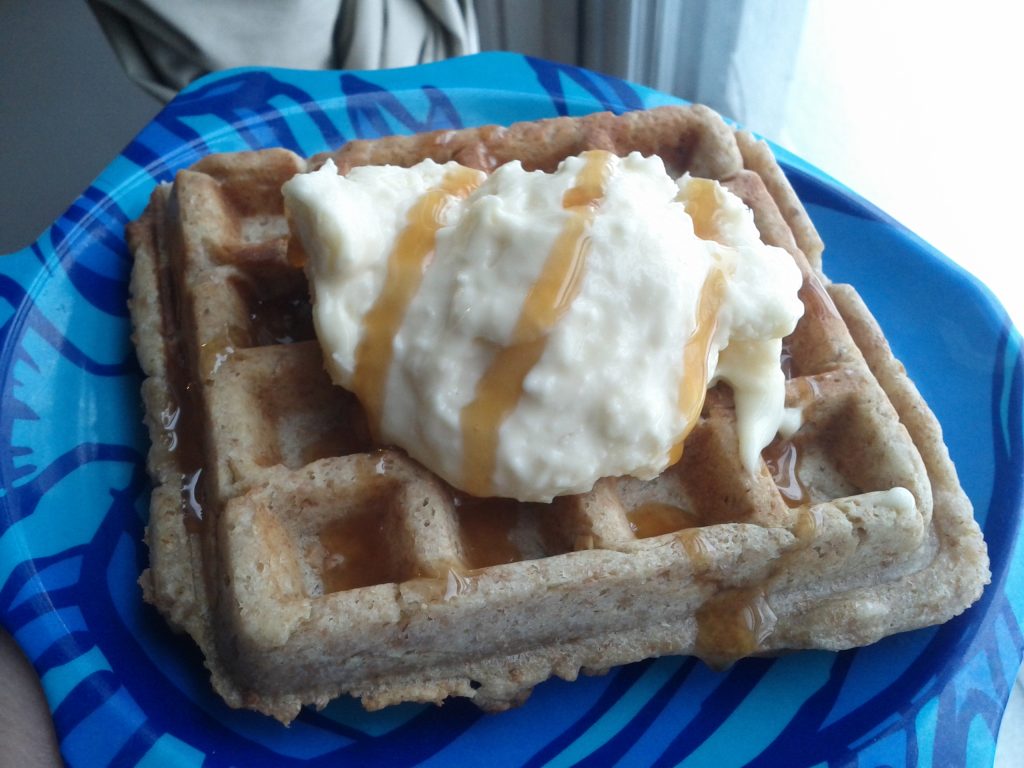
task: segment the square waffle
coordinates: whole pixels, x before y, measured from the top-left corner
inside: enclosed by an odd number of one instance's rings
[[[718,666],[742,657],[806,648],[844,649],[952,618],[977,599],[989,577],[986,549],[933,416],[893,355],[877,325],[851,286],[831,284],[821,270],[822,241],[766,145],[697,105],[357,141],[307,161],[280,149],[207,157],[155,191],[145,214],[127,229],[135,260],[130,299],[152,445],[148,465],[155,484],[147,533],[151,567],[140,578],[146,598],[202,648],[215,688],[231,706],[253,708],[288,723],[306,703],[321,706],[340,694],[356,695],[369,710],[400,702],[467,696],[488,711],[516,705],[540,682],[665,654],[694,654]],[[333,159],[342,173],[357,165],[455,161],[488,171],[511,159],[550,172],[562,158],[590,149],[660,155],[670,171],[721,180],[751,207],[764,242],[789,250],[803,274],[804,315],[783,348],[788,406],[803,409],[800,430],[767,446],[754,475],[740,463],[731,393],[723,384],[711,389],[679,462],[654,479],[604,478],[590,492],[542,504],[461,495],[394,448],[373,445],[360,403],[328,379],[314,332],[300,246],[290,238],[279,187],[293,175]]]

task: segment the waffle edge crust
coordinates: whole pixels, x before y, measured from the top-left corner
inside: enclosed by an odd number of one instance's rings
[[[368,709],[464,695],[487,711],[518,705],[539,682],[668,654],[697,655],[716,667],[746,656],[812,648],[838,650],[870,643],[890,634],[946,621],[973,604],[990,578],[986,548],[934,417],[892,353],[872,316],[851,286],[830,283],[821,268],[822,241],[765,143],[730,128],[712,111],[696,105],[358,141],[307,160],[281,149],[209,156],[156,189],[144,214],[126,230],[134,261],[130,302],[151,446],[147,464],[154,482],[147,538],[151,563],[140,579],[145,598],[201,648],[215,688],[230,706],[255,709],[288,723],[306,706],[351,693]],[[489,170],[513,158],[546,171],[587,148],[660,155],[670,171],[718,179],[746,200],[765,242],[787,248],[803,272],[805,315],[785,345],[788,405],[804,409],[800,431],[767,447],[759,472],[751,476],[739,463],[730,392],[712,388],[680,462],[652,481],[605,478],[590,492],[547,505],[465,499],[397,450],[372,446],[360,407],[351,395],[329,382],[311,326],[307,283],[290,244],[279,187],[294,174],[334,159],[341,172],[362,164],[410,165],[426,157]],[[913,493],[914,507],[892,503],[894,485]],[[652,503],[680,511],[676,517],[650,516]]]

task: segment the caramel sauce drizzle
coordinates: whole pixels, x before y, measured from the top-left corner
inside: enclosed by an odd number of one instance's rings
[[[628,511],[627,516],[631,530],[638,539],[652,537],[677,531],[694,526],[696,522],[692,515],[682,508],[676,505],[660,502],[646,502]]]
[[[717,329],[717,315],[724,297],[725,285],[725,275],[719,268],[713,268],[702,287],[698,305],[695,329],[687,341],[683,353],[683,372],[680,382],[678,408],[684,419],[684,430],[679,440],[672,448],[669,455],[669,466],[677,463],[681,457],[685,439],[699,418],[707,391],[708,371],[708,359],[712,340]]]
[[[787,337],[783,342],[780,357],[780,365],[786,380],[789,381],[795,377],[794,370],[794,362],[795,362],[790,339],[792,337]]]
[[[204,494],[204,486],[200,483],[203,470],[199,468],[189,473],[182,473],[181,503],[186,531],[191,534],[198,534],[202,532],[204,515],[203,510]]]
[[[223,329],[211,338],[199,344],[199,370],[204,382],[210,382],[214,376],[236,351],[251,346],[251,342],[247,330],[234,325],[226,325]]]
[[[797,511],[791,530],[797,540],[794,546],[783,554],[774,562],[771,572],[762,584],[725,590],[711,597],[696,613],[697,627],[695,653],[712,665],[724,666],[738,659],[764,650],[765,642],[775,630],[777,617],[768,601],[768,590],[780,576],[784,578],[806,549],[814,544],[822,531],[823,517],[820,508],[806,507]]]
[[[810,494],[798,475],[800,456],[797,448],[792,441],[777,438],[762,451],[762,457],[773,479],[787,506],[792,508],[805,505],[811,502]]]
[[[811,545],[819,536],[823,523],[823,515],[820,507],[816,507],[808,506],[798,512],[799,516],[792,530],[800,543],[804,547]]]
[[[447,173],[438,187],[429,190],[414,203],[407,215],[406,224],[388,258],[387,271],[382,292],[363,319],[363,335],[356,349],[353,387],[367,411],[372,430],[379,430],[386,383],[393,356],[393,344],[409,305],[420,287],[423,275],[433,256],[437,232],[443,224],[444,211],[453,201],[467,197],[481,182],[480,172],[469,168],[460,167]]]
[[[175,452],[178,445],[178,441],[177,426],[182,413],[181,407],[172,402],[161,411],[159,415],[161,426],[164,431],[164,441],[169,452]]]
[[[162,264],[158,275],[160,303],[160,329],[166,340],[165,361],[169,399],[166,409],[160,415],[163,436],[168,452],[172,454],[176,469],[180,476],[179,487],[179,507],[186,532],[190,535],[201,535],[204,529],[205,481],[202,477],[202,469],[207,464],[202,442],[203,433],[201,400],[197,391],[197,383],[192,379],[182,338],[184,322],[188,309],[178,284],[180,276],[170,264]],[[173,248],[184,248],[180,243],[174,243]],[[178,229],[171,226],[171,238]]]
[[[840,315],[829,293],[817,276],[807,271],[804,276],[804,281],[799,291],[799,296],[806,309],[807,314],[812,316],[819,321],[825,321],[839,319]]]
[[[324,551],[321,575],[324,594],[379,584],[402,581],[403,574],[398,573],[387,544],[386,518],[378,509],[371,509],[334,520],[319,531],[319,538]]]
[[[704,529],[698,526],[684,529],[677,534],[677,538],[684,550],[696,577],[705,572],[713,565],[713,560],[716,552],[714,545],[710,543],[704,533]]]
[[[725,277],[721,269],[715,267],[705,280],[699,300],[695,328],[684,348],[683,373],[680,384],[679,409],[685,424],[683,433],[669,453],[669,466],[673,465],[681,459],[685,439],[696,423],[702,409],[707,390],[708,362],[711,342],[717,329],[717,315],[724,297]],[[716,240],[721,236],[714,219],[718,206],[718,196],[715,181],[703,178],[692,178],[689,183],[676,197],[692,220],[695,236],[705,240]]]
[[[566,312],[579,292],[589,247],[588,230],[604,192],[611,169],[611,154],[604,151],[589,151],[582,155],[585,163],[573,186],[563,196],[562,206],[572,214],[559,234],[537,280],[529,291],[513,332],[510,344],[499,351],[478,383],[473,400],[463,408],[460,417],[463,445],[462,486],[473,495],[488,496],[491,491],[500,427],[516,406],[522,394],[524,380],[543,354],[550,331]]]
[[[518,521],[522,503],[511,499],[482,499],[458,494],[453,497],[468,568],[475,569],[496,565],[515,562],[522,559],[521,553],[512,539],[512,533]]]
[[[303,268],[308,260],[308,257],[300,238],[296,236],[297,228],[293,223],[291,215],[286,214],[289,235],[287,239],[286,250],[286,259],[287,263],[296,268]]]
[[[706,240],[717,240],[720,234],[713,218],[718,208],[716,184],[713,180],[702,178],[692,178],[685,189],[681,189],[676,199],[684,204],[684,208],[693,221],[694,233],[698,238]]]
[[[695,653],[710,664],[726,664],[760,651],[764,642],[774,631],[778,618],[769,604],[763,586],[726,590],[707,601],[696,613],[697,631]]]
[[[768,637],[774,632],[777,618],[768,601],[764,585],[725,590],[708,600],[696,613],[697,632],[695,652],[711,664],[725,664],[760,651]],[[698,313],[697,330],[688,342],[684,359],[685,370],[692,370],[691,365],[703,363],[703,386],[699,394],[695,392],[697,383],[685,375],[680,402],[684,408],[689,406],[695,420],[702,405],[707,374],[707,354],[724,288],[724,275],[717,269],[708,279],[702,292]],[[761,454],[788,506],[795,507],[810,503],[809,495],[796,473],[799,456],[793,442],[777,439]],[[695,234],[702,239],[714,240],[721,236],[713,222],[716,205],[716,191],[711,180],[695,179],[679,197],[693,220]],[[805,513],[798,518],[794,531],[802,546],[809,544],[816,534],[819,520],[815,514]],[[704,547],[698,547],[699,539],[692,536],[682,540],[689,555],[699,565],[706,561]],[[791,352],[787,347],[783,353],[783,364],[790,379],[792,365]],[[681,456],[682,443],[673,450],[675,461]],[[707,338],[696,339],[703,332]]]

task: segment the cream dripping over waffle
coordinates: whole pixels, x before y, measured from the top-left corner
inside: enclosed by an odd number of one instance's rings
[[[307,254],[316,330],[332,380],[359,396],[378,441],[399,446],[452,485],[475,495],[548,502],[557,495],[586,492],[600,477],[630,475],[649,480],[680,458],[683,440],[699,416],[707,387],[721,378],[733,387],[742,461],[753,472],[761,449],[772,440],[784,418],[784,378],[780,365],[781,339],[792,332],[804,309],[797,295],[802,275],[787,252],[761,243],[750,210],[717,182],[686,176],[673,181],[659,158],[591,151],[565,159],[554,173],[525,170],[515,161],[488,175],[455,163],[357,167],[341,177],[330,160],[316,172],[296,176],[283,187],[288,214]]]

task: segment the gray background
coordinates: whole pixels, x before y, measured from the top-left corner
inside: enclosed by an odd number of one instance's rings
[[[3,138],[0,153],[0,253],[9,253],[29,244],[62,213],[162,106],[125,77],[86,3],[75,0],[0,0],[0,134]]]
[[[163,105],[131,81],[124,73],[85,0],[0,0],[0,153],[0,254],[13,252],[30,244],[56,219],[157,112]],[[577,54],[575,28],[579,22],[575,3],[545,11],[528,24],[518,23],[512,33],[502,32],[501,3],[496,0],[477,0],[483,49],[509,47],[550,58],[571,59]],[[549,23],[574,32],[556,37],[542,33]]]

